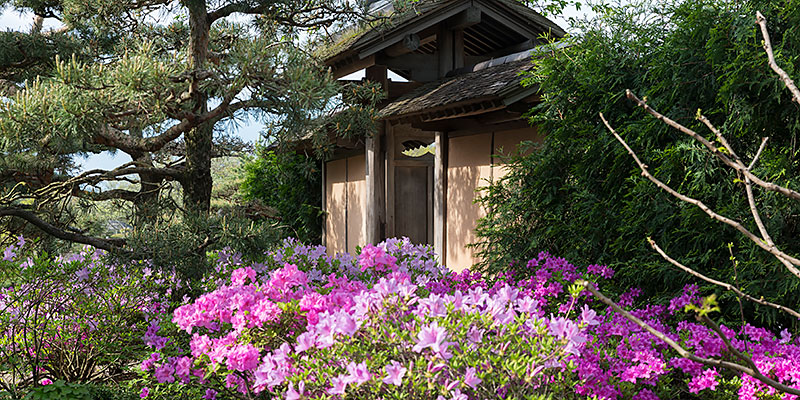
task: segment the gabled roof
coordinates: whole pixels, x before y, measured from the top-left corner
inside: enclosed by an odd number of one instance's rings
[[[318,55],[328,64],[334,63],[337,59],[346,58],[362,59],[386,47],[401,41],[408,32],[415,33],[472,8],[476,8],[491,18],[503,20],[503,25],[512,27],[518,31],[526,33],[529,38],[533,38],[543,33],[547,33],[556,38],[564,37],[565,33],[559,26],[535,11],[515,0],[422,0],[415,3],[407,10],[393,12],[384,20],[375,26],[346,31],[337,42],[319,51]]]

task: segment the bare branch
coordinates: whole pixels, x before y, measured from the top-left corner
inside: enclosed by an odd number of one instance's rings
[[[765,148],[768,140],[768,137],[764,137],[763,136],[762,141],[756,154],[747,169],[750,170],[754,167],[758,160],[761,154]]]
[[[756,12],[756,20],[761,30],[764,41],[763,46],[767,54],[769,64],[773,71],[777,73],[788,89],[791,93],[794,101],[800,104],[800,92],[794,83],[794,82],[784,70],[778,66],[775,60],[772,46],[768,31],[765,17],[760,12]]]
[[[727,141],[726,139],[721,133],[710,121],[710,120],[703,115],[698,113],[698,119],[706,125],[716,136],[720,142],[729,152],[733,158],[737,163],[741,163],[741,160]]]
[[[764,181],[752,173],[743,165],[738,164],[722,152],[708,140],[694,131],[678,123],[659,113],[637,97],[628,89],[626,93],[627,98],[635,102],[646,111],[653,116],[668,125],[684,133],[700,142],[706,147],[718,158],[730,167],[750,178],[756,184],[767,190],[777,192],[795,200],[800,200],[800,193],[785,187],[769,182]]]
[[[755,303],[774,308],[785,312],[800,320],[800,313],[787,307],[761,299],[756,298],[745,293],[733,285],[708,277],[691,268],[690,268],[675,260],[668,255],[650,238],[647,238],[648,242],[652,248],[662,256],[665,260],[687,273],[714,285],[721,287]]]
[[[621,138],[600,112],[600,117],[607,128],[624,147],[632,157],[641,170],[643,175],[657,186],[668,193],[682,201],[695,205],[712,218],[728,225],[736,229],[760,247],[776,257],[780,260],[784,260],[789,263],[784,263],[792,274],[800,279],[800,270],[795,266],[800,265],[800,260],[789,255],[783,252],[773,245],[769,245],[763,240],[751,232],[739,222],[719,214],[712,210],[701,201],[687,196],[680,193],[656,178],[649,172],[648,168],[638,157],[625,141]]]
[[[114,252],[124,251],[122,248],[126,242],[122,239],[103,239],[84,235],[63,230],[43,220],[30,211],[20,209],[9,208],[5,209],[0,209],[0,217],[9,216],[20,218],[25,220],[51,236],[64,240],[72,242],[86,244],[101,249]]]
[[[757,369],[756,369],[720,359],[700,357],[685,348],[667,336],[632,314],[622,308],[612,300],[605,296],[590,283],[582,280],[581,284],[598,299],[605,304],[611,307],[614,311],[623,316],[665,343],[682,357],[708,366],[724,368],[746,374],[758,380],[766,385],[783,392],[796,395],[800,395],[800,390],[780,383],[764,375]],[[750,359],[748,364],[753,363]]]

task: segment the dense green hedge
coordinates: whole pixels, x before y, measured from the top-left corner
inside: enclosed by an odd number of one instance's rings
[[[244,178],[241,188],[244,198],[248,200],[256,200],[274,209],[283,235],[297,238],[306,243],[320,243],[322,227],[321,192],[321,173],[320,162],[314,158],[306,155],[260,149],[258,156],[246,161],[244,165]]]
[[[607,263],[619,271],[618,288],[641,286],[650,296],[665,298],[679,290],[691,277],[669,266],[645,242],[649,235],[675,258],[711,276],[739,284],[751,293],[795,306],[800,305],[800,290],[781,265],[732,229],[715,222],[696,207],[679,202],[644,179],[629,155],[604,127],[597,114],[602,111],[658,178],[684,193],[701,200],[724,215],[748,221],[747,226],[754,231],[742,185],[737,177],[681,132],[670,129],[624,98],[626,88],[666,115],[713,139],[713,134],[694,118],[699,109],[721,128],[735,150],[746,160],[751,159],[764,135],[771,138],[755,172],[765,178],[798,190],[797,136],[800,131],[800,112],[782,83],[769,68],[755,18],[756,9],[766,15],[779,64],[791,75],[800,80],[800,4],[793,0],[785,2],[752,1],[744,3],[708,0],[667,6],[660,2],[603,8],[600,18],[586,24],[572,46],[554,50],[551,56],[538,60],[539,67],[528,82],[540,85],[545,100],[532,111],[532,119],[548,138],[531,156],[513,159],[510,175],[485,191],[483,203],[490,212],[479,224],[479,247],[487,260],[479,267],[489,271],[503,271],[512,263],[529,258],[544,249],[579,263]],[[761,191],[756,194],[765,220],[777,243],[792,254],[800,253],[797,237],[800,206]],[[738,306],[729,295],[723,298],[730,320],[739,320]],[[747,315],[755,311],[762,322],[774,322],[774,311],[746,309]],[[734,269],[727,244],[731,243],[739,266]]]

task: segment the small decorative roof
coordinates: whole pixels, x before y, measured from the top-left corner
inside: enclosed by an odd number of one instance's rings
[[[562,42],[557,42],[481,63],[471,66],[468,71],[453,71],[462,74],[426,84],[402,96],[383,107],[378,113],[378,118],[389,120],[414,116],[420,116],[422,120],[442,118],[442,110],[460,109],[459,113],[451,112],[443,114],[449,116],[462,115],[466,113],[475,113],[491,108],[503,108],[537,92],[537,87],[525,87],[520,84],[524,73],[535,68],[531,58],[544,56],[567,45]]]
[[[430,83],[422,86],[388,104],[379,111],[378,119],[395,119],[414,115],[429,116],[433,119],[439,110],[461,108],[467,112],[479,110],[469,106],[481,104],[481,107],[498,108],[506,104],[507,95],[521,91],[528,91],[535,94],[536,88],[525,88],[520,85],[521,73],[533,69],[533,64],[530,58],[503,64]]]

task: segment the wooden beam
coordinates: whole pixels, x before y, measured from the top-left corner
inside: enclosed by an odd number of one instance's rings
[[[515,19],[510,18],[504,13],[496,9],[491,5],[481,1],[478,5],[482,12],[494,19],[500,23],[528,39],[536,39],[542,32],[532,26],[527,26],[519,22]]]
[[[451,17],[470,7],[470,5],[466,2],[461,3],[457,2],[452,2],[452,4],[432,13],[430,17],[418,19],[400,28],[394,30],[394,32],[377,38],[373,40],[373,44],[365,48],[359,53],[359,57],[363,58],[376,53],[402,40],[405,35],[411,33],[417,33]]]
[[[365,80],[379,84],[384,92],[384,93],[388,93],[388,80],[387,67],[380,65],[372,65],[366,69],[365,74]]]
[[[332,69],[332,74],[335,80],[345,76],[357,71],[367,68],[375,64],[375,56],[369,56],[362,59],[350,61],[340,66],[337,65],[336,67]]]
[[[438,73],[439,78],[443,78],[449,72],[454,69],[454,63],[453,32],[445,26],[441,25],[437,34]]]
[[[403,40],[385,49],[384,52],[387,56],[391,57],[395,57],[412,52],[416,50],[420,47],[421,43],[420,38],[417,34],[407,34],[403,39]]]
[[[515,44],[499,50],[484,55],[489,58],[497,58],[516,53],[528,50],[534,47],[538,44],[538,41],[534,39],[528,39],[523,42]]]
[[[530,128],[531,126],[527,121],[521,120],[516,121],[512,121],[504,123],[492,125],[482,125],[484,126],[477,125],[468,128],[455,130],[448,132],[450,137],[465,136],[481,133],[492,132],[499,132],[518,129]]]
[[[434,172],[433,197],[433,243],[435,253],[439,256],[440,264],[444,264],[446,257],[446,192],[447,184],[446,180],[447,174],[447,149],[448,137],[446,132],[435,132],[435,139]]]
[[[387,96],[389,100],[393,100],[414,90],[423,85],[421,82],[396,82],[389,80],[388,83],[388,94]]]
[[[481,9],[474,6],[470,6],[470,7],[461,12],[446,22],[448,26],[451,30],[464,29],[481,22],[482,14]]]
[[[395,57],[390,57],[379,55],[377,59],[377,64],[384,65],[392,69],[405,70],[409,70],[427,65],[436,64],[436,56],[427,54],[405,54]]]
[[[475,118],[480,122],[487,125],[500,123],[518,120],[522,117],[523,112],[518,112],[510,111],[507,109],[504,109],[488,113]]]

